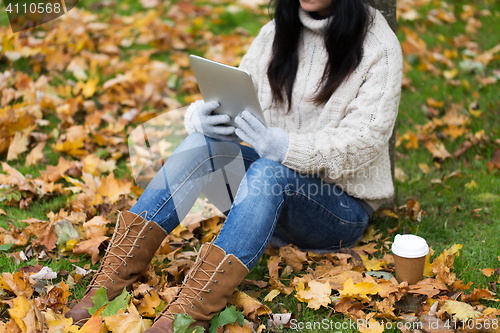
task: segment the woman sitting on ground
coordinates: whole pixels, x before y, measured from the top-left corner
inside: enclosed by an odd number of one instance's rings
[[[86,308],[93,306],[91,298],[100,286],[106,288],[109,300],[136,281],[166,236],[182,221],[202,191],[221,185],[214,173],[236,159],[245,164],[245,169],[222,228],[214,241],[202,245],[200,253],[175,297],[156,318],[154,324],[146,332],[171,332],[175,314],[185,313],[197,320],[192,324],[206,327],[213,314],[223,309],[235,289],[261,257],[272,240],[274,244],[295,244],[301,249],[322,252],[354,246],[361,237],[375,210],[394,193],[388,146],[398,111],[402,77],[402,54],[398,40],[381,14],[364,0],[278,0],[276,4],[274,19],[262,28],[239,65],[252,75],[268,128],[247,111],[234,119],[238,127],[220,125],[229,122],[229,116],[211,114],[220,104],[216,101],[198,101],[190,105],[185,116],[185,127],[189,134],[156,175],[134,206],[127,212],[120,213],[113,237],[100,267],[88,288],[82,301],[65,315],[81,325],[90,317]],[[242,145],[241,140],[252,146]]]

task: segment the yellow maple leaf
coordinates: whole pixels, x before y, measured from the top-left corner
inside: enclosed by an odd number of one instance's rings
[[[424,271],[423,273],[424,277],[432,277],[434,276],[433,272],[433,268],[430,262],[430,255],[431,257],[430,251],[426,256],[426,258],[424,267]]]
[[[300,286],[301,290],[298,290],[296,297],[300,300],[308,303],[307,307],[312,308],[316,310],[322,306],[327,307],[331,302],[330,296],[331,292],[331,288],[329,282],[309,281],[306,289],[302,289],[304,285]]]
[[[443,310],[450,314],[452,314],[454,319],[462,320],[466,320],[481,316],[481,312],[477,311],[469,304],[463,302],[455,301],[445,301],[443,306]]]
[[[33,295],[33,290],[27,276],[24,272],[20,271],[15,273],[3,273],[0,277],[0,289],[1,289],[13,292],[17,296],[24,296],[29,299]]]
[[[109,330],[115,333],[142,333],[152,325],[152,320],[142,318],[134,305],[131,302],[127,309],[127,313],[120,313],[116,315],[108,316],[104,318],[105,323]]]
[[[384,332],[384,324],[379,322],[372,318],[368,320],[362,321],[362,324],[358,326],[358,330],[362,333],[380,333]]]
[[[427,174],[430,172],[430,169],[428,165],[424,163],[419,163],[418,166],[422,172],[422,173]]]
[[[461,249],[463,245],[461,244],[455,244],[449,249],[445,249],[437,258],[436,257],[432,263],[432,266],[437,269],[440,266],[446,266],[446,263],[449,257],[456,255],[460,249]]]
[[[68,140],[67,140],[63,142],[57,142],[56,144],[52,145],[52,148],[56,151],[60,152],[64,152],[77,157],[80,157],[87,154],[87,152],[85,149],[81,149],[84,147],[84,139],[82,138],[78,138],[72,141]]]
[[[155,312],[155,308],[159,305],[161,301],[158,294],[155,289],[151,291],[153,292],[149,293],[146,293],[141,301],[141,302],[138,307],[139,314],[142,316],[151,317],[155,317],[156,313]]]
[[[39,162],[44,158],[43,149],[45,146],[45,142],[39,142],[36,147],[30,151],[26,158],[25,165],[30,166],[34,165]]]
[[[27,330],[26,324],[23,320],[27,315],[31,307],[34,306],[34,302],[29,300],[23,296],[17,296],[13,301],[13,308],[8,310],[10,317],[14,319],[16,323],[23,332],[26,332]]]
[[[470,180],[472,181],[466,184],[465,183],[465,187],[469,190],[470,190],[474,189],[478,187],[477,183],[473,180]]]
[[[245,323],[241,328],[238,323],[233,323],[235,324],[228,324],[224,326],[225,332],[238,333],[251,333],[252,331]]]
[[[73,323],[73,319],[71,318],[67,318],[62,315],[55,313],[52,309],[48,309],[46,313],[45,314],[45,319],[49,327],[49,331],[54,332],[65,332],[69,331]]]
[[[274,289],[270,291],[272,292],[267,293],[269,294],[265,296],[264,301],[269,302],[271,302],[274,298],[280,294],[280,290],[276,289]]]
[[[360,256],[361,258],[365,267],[368,271],[378,271],[382,270],[383,266],[384,266],[388,263],[386,261],[375,258],[373,258],[369,260],[368,257],[369,256],[361,255]]]
[[[366,282],[362,282],[354,284],[352,279],[350,277],[343,285],[343,289],[339,291],[341,297],[346,297],[358,299],[364,301],[368,301],[371,299],[366,295],[372,295],[376,294],[380,291],[380,287],[373,283]]]
[[[98,76],[94,76],[96,77],[91,78],[83,85],[82,89],[82,93],[83,95],[86,99],[94,95],[95,91],[96,91],[97,85],[99,81],[99,77]]]

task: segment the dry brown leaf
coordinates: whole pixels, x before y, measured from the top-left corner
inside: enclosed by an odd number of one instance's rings
[[[18,155],[28,150],[28,142],[29,144],[28,135],[23,133],[19,131],[17,132],[16,132],[10,144],[7,156],[7,161],[18,159]]]
[[[500,148],[496,148],[494,152],[491,159],[491,163],[498,169],[500,170]]]
[[[363,274],[357,271],[349,270],[341,273],[337,275],[332,277],[327,277],[320,280],[328,281],[330,284],[331,288],[335,290],[339,290],[343,288],[344,283],[349,279],[350,279],[354,282],[352,283],[357,283],[361,282],[363,278]]]
[[[256,298],[252,297],[245,293],[238,290],[233,296],[232,301],[231,299],[231,304],[235,305],[239,308],[242,308],[244,316],[254,321],[256,317],[264,314],[270,314],[273,312],[265,305],[264,305],[259,301]]]
[[[30,166],[32,166],[42,161],[44,157],[43,150],[45,146],[45,142],[40,142],[33,148],[31,152],[27,155],[25,165]]]
[[[443,161],[447,158],[451,157],[451,155],[446,149],[443,143],[441,142],[435,143],[431,141],[427,141],[424,145],[431,153],[433,156],[433,158],[438,160]]]
[[[488,289],[473,288],[475,289],[469,294],[462,294],[460,298],[462,302],[472,303],[477,301],[483,298],[488,298],[492,297]]]
[[[307,262],[307,253],[300,251],[293,243],[281,248],[279,250],[280,257],[281,256],[287,264],[293,267],[294,272],[301,271],[303,267],[303,263]]]
[[[96,237],[77,243],[73,249],[73,254],[86,254],[91,256],[91,260],[93,264],[96,264],[99,259],[100,259],[99,254],[99,247],[102,242],[106,241],[109,237],[105,236],[94,236]]]

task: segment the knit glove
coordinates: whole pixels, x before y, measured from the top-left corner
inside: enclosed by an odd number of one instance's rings
[[[238,126],[235,130],[235,134],[242,140],[251,145],[262,158],[267,158],[281,163],[285,158],[288,150],[289,140],[289,134],[283,129],[276,127],[267,127],[260,122],[251,112],[244,110],[241,115],[235,118],[235,122]]]
[[[210,138],[226,141],[240,142],[241,140],[234,134],[235,126],[224,126],[220,125],[230,121],[230,115],[220,114],[211,115],[211,112],[218,108],[221,104],[217,101],[211,101],[197,107],[197,108],[191,119],[191,122],[197,132],[201,133]]]

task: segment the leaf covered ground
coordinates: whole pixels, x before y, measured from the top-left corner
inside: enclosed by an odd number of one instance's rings
[[[201,97],[186,57],[192,53],[236,66],[260,28],[269,20],[265,1],[104,1],[82,3],[64,16],[30,31],[11,34],[4,11],[0,13],[0,163],[0,332],[142,332],[169,301],[196,257],[195,249],[215,236],[224,220],[211,204],[200,198],[182,226],[169,235],[132,291],[112,303],[103,298],[92,320],[80,329],[61,315],[81,297],[111,237],[118,210],[131,208],[143,190],[133,181],[127,136],[139,125],[159,115],[169,114],[163,134],[170,140],[158,149],[172,151],[185,135],[180,108]],[[427,332],[500,332],[497,287],[500,280],[500,249],[498,245],[500,207],[499,60],[500,3],[493,1],[398,0],[398,34],[405,57],[405,76],[396,136],[396,203],[381,209],[360,243],[351,250],[323,255],[299,252],[294,246],[268,251],[235,292],[230,303],[238,310],[221,318],[236,318],[219,331],[242,332],[300,331],[305,332],[411,332],[415,327]],[[425,279],[415,285],[399,284],[393,277],[394,268],[390,247],[395,234],[407,231],[425,237],[432,249],[425,270]]]

